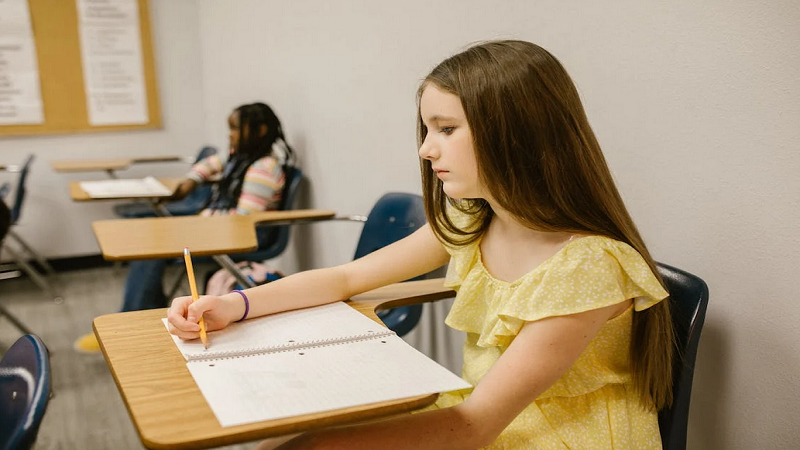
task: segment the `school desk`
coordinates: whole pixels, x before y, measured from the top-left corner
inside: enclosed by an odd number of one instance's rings
[[[123,219],[96,221],[92,226],[104,259],[114,261],[173,258],[183,258],[183,247],[188,247],[193,256],[211,256],[223,267],[233,274],[241,285],[253,287],[252,281],[246,278],[227,255],[233,253],[245,253],[255,251],[258,247],[255,227],[259,224],[282,225],[332,219],[336,212],[327,210],[288,210],[286,211],[268,211],[242,215],[231,215],[206,217],[198,216],[184,216],[149,218]]]
[[[78,202],[95,201],[118,200],[140,199],[143,200],[159,200],[167,198],[172,195],[184,179],[180,178],[158,178],[158,181],[171,191],[171,194],[167,196],[163,195],[157,195],[150,197],[135,196],[135,197],[122,195],[115,197],[110,197],[94,198],[89,196],[81,186],[79,181],[74,181],[69,183],[69,191],[71,199]]]
[[[75,172],[105,171],[112,178],[117,178],[115,171],[127,169],[133,164],[167,162],[185,162],[190,163],[194,162],[195,158],[187,156],[152,156],[150,157],[124,158],[94,159],[68,160],[51,161],[51,166],[55,171],[64,173]]]
[[[166,315],[166,308],[104,315],[94,319],[93,328],[107,363],[142,442],[148,449],[201,449],[239,443],[371,419],[421,408],[435,402],[436,394],[306,415],[223,428],[219,424],[187,368],[186,363],[161,321]],[[348,302],[353,307],[379,323],[375,312],[392,307],[438,300],[453,297],[454,291],[443,287],[443,278],[394,284],[356,296]]]
[[[139,196],[133,197],[121,195],[116,197],[109,197],[95,198],[91,197],[84,191],[79,182],[69,182],[69,192],[72,200],[78,202],[116,200],[129,200],[131,199],[148,201],[156,216],[170,216],[169,211],[159,202],[169,197],[161,195],[146,197]],[[183,180],[180,178],[159,178],[158,181],[162,183],[170,192],[170,196],[174,193]]]

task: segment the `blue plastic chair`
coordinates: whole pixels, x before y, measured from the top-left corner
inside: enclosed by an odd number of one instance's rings
[[[55,275],[55,271],[43,256],[37,252],[18,234],[13,230],[21,218],[21,213],[27,190],[26,186],[27,180],[35,155],[30,154],[18,171],[18,179],[14,195],[14,201],[10,206],[11,224],[5,239],[2,243],[4,252],[8,254],[17,266],[29,276],[34,283],[51,296],[58,304],[64,300],[51,285],[46,276]],[[28,262],[32,257],[44,271],[43,274]],[[2,202],[8,194],[9,188],[0,189],[4,192]],[[16,246],[9,246],[9,242],[14,242]]]
[[[24,200],[26,192],[26,183],[30,168],[36,156],[32,154],[27,157],[27,158],[19,171],[17,186],[14,201],[11,207],[11,223],[13,227],[18,221],[21,214],[21,210]],[[6,188],[3,197],[7,194],[9,188]]]
[[[254,253],[230,255],[233,261],[263,261],[274,258],[283,253],[288,245],[290,235],[291,225],[269,225],[257,226],[256,230],[259,247]],[[283,193],[279,210],[290,210],[295,209],[297,196],[303,177],[303,173],[301,169],[293,166],[284,167],[285,181]]]
[[[48,404],[51,392],[51,372],[48,352],[42,341],[36,335],[28,334],[19,338],[5,354],[0,362],[0,450],[27,450],[32,448]]]
[[[678,346],[673,370],[673,405],[658,412],[663,450],[686,450],[686,444],[689,409],[694,369],[700,335],[704,323],[709,297],[708,287],[704,281],[696,276],[671,266],[659,263],[658,270],[664,280],[670,296],[675,333]]]
[[[357,259],[397,241],[410,235],[426,223],[423,199],[419,195],[404,193],[387,193],[378,200],[368,215],[358,242],[354,258]],[[378,316],[386,325],[390,329],[402,336],[411,331],[418,323],[422,313],[423,304],[399,307],[379,312]],[[424,275],[413,279],[423,279]]]
[[[209,200],[212,192],[212,183],[203,183],[195,188],[188,196],[181,200],[164,204],[164,206],[171,216],[180,216],[193,215],[199,213]],[[113,209],[116,215],[126,218],[155,217],[156,215],[151,204],[147,202],[134,201],[126,203],[115,205]],[[217,153],[217,148],[207,146],[202,148],[195,159],[195,163]]]

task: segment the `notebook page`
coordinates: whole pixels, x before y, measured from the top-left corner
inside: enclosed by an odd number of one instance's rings
[[[156,179],[152,177],[147,177],[143,179],[119,179],[96,181],[85,181],[79,183],[80,187],[92,198],[121,197],[140,197],[169,196],[173,193],[160,182]]]
[[[210,361],[192,361],[187,363],[188,368],[222,427],[295,416],[466,388],[471,387],[468,383],[416,350],[396,335],[347,343],[298,350]]]
[[[234,355],[258,353],[271,348],[297,347],[325,340],[342,340],[349,337],[370,334],[385,334],[391,331],[342,302],[329,304],[262,317],[232,324],[224,329],[208,333],[209,349],[204,349],[201,340],[183,341],[175,335],[171,336],[186,360],[199,359],[209,359]],[[163,319],[165,326],[168,319]]]

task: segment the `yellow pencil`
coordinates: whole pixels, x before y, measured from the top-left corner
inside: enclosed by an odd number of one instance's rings
[[[199,299],[190,253],[188,247],[184,247],[184,258],[188,276],[193,302]],[[208,349],[208,340],[205,326],[203,318],[201,317],[198,324],[200,327],[200,335],[204,348]]]

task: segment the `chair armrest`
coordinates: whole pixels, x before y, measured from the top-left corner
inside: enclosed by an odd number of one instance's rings
[[[360,310],[378,312],[397,307],[436,301],[451,298],[456,295],[454,290],[443,286],[444,278],[402,282],[382,287],[352,297],[349,302],[353,307]]]
[[[351,215],[349,216],[337,216],[330,219],[328,220],[343,221],[348,221],[359,222],[363,223],[367,221],[367,216],[359,215]]]

